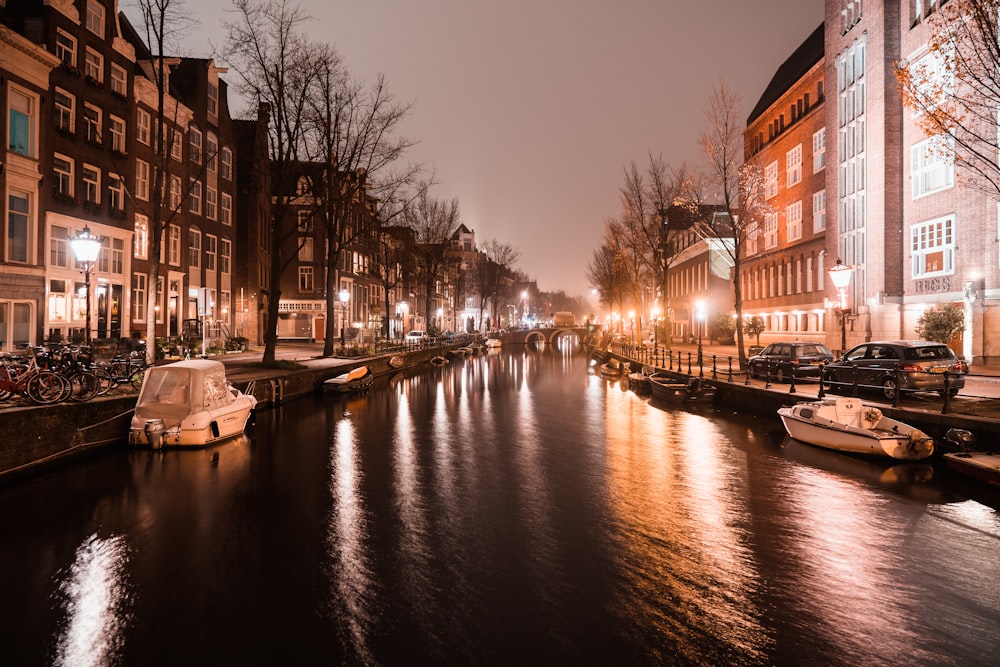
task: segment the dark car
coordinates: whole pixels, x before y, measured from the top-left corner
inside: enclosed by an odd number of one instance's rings
[[[769,345],[748,360],[748,369],[751,377],[770,376],[778,382],[786,382],[792,377],[819,377],[820,364],[830,363],[833,359],[832,352],[822,343],[794,341],[790,342],[776,342]]]
[[[928,341],[875,341],[856,346],[839,359],[826,367],[825,374],[826,381],[835,389],[853,388],[855,382],[860,389],[878,390],[888,399],[893,399],[897,391],[935,391],[944,395],[947,381],[948,392],[953,396],[964,388],[968,365],[957,357],[947,345]]]

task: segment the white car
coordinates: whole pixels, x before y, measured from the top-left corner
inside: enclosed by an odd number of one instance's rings
[[[412,330],[405,335],[404,342],[408,344],[424,344],[429,341],[429,337],[425,331],[417,330]]]

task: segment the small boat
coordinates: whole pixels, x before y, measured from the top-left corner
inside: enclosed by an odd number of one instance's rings
[[[975,439],[971,432],[964,429],[952,428],[945,434],[944,439],[947,444],[960,447],[960,451],[946,453],[941,457],[951,468],[972,478],[990,485],[1000,487],[1000,454],[989,451],[975,451],[970,448]]]
[[[227,381],[224,366],[221,362],[201,359],[181,361],[147,369],[130,425],[129,444],[134,446],[165,447],[202,447],[243,434],[252,420],[257,400],[252,394],[240,391]]]
[[[715,389],[710,385],[705,384],[701,378],[692,377],[684,381],[676,380],[667,376],[659,375],[654,373],[648,377],[652,399],[664,403],[681,403],[698,404],[711,403],[715,396]]]
[[[616,358],[612,358],[598,368],[601,376],[612,379],[621,377],[623,373],[623,367],[620,361]]]
[[[437,355],[433,357],[429,360],[432,365],[439,366],[443,366],[449,364],[450,362],[448,358],[444,356]]]
[[[400,355],[394,355],[388,360],[388,364],[391,368],[396,369],[402,368],[405,364],[405,358]]]
[[[630,372],[627,377],[628,388],[639,396],[651,395],[651,383],[649,378],[652,374],[652,369],[647,366],[643,366],[641,371],[637,372]]]
[[[502,341],[494,338],[490,338],[485,341],[485,345],[487,349],[498,349],[502,347]]]
[[[778,413],[788,434],[801,442],[844,452],[885,456],[900,460],[912,461],[926,459],[934,453],[934,441],[930,436],[916,428],[885,416],[877,407],[863,404],[859,399],[848,397],[805,402],[778,409]]]
[[[346,373],[326,380],[323,384],[324,392],[331,392],[343,394],[347,394],[359,392],[366,390],[373,384],[374,376],[367,366],[359,366]]]

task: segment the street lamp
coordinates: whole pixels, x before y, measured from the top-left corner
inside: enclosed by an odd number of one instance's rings
[[[345,328],[347,312],[347,304],[350,297],[350,293],[346,289],[339,292],[339,297],[342,307],[341,336],[341,347],[345,347]]]
[[[89,346],[91,342],[91,274],[92,268],[98,257],[102,245],[100,238],[90,233],[89,226],[85,226],[70,242],[73,251],[76,258],[83,266],[83,271],[85,275],[85,287],[86,293],[85,297],[86,309],[85,332],[85,343]]]
[[[846,351],[846,319],[849,312],[847,305],[847,290],[851,280],[853,272],[853,268],[843,264],[838,257],[836,264],[828,271],[831,280],[837,290],[839,301],[839,308],[837,309],[840,315],[841,331],[841,355]]]
[[[697,353],[697,361],[700,371],[700,375],[703,375],[703,358],[702,335],[703,324],[706,318],[705,303],[701,300],[697,300],[695,308],[695,314],[698,328]]]
[[[522,298],[524,305],[522,312],[522,325],[530,321],[530,315],[528,309],[528,293],[526,289],[522,293]]]
[[[651,311],[651,317],[653,325],[654,333],[654,350],[658,348],[658,332],[659,310],[656,306]]]

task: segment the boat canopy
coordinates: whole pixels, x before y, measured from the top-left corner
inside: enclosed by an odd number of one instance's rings
[[[186,415],[199,412],[216,410],[232,404],[235,399],[226,379],[225,366],[220,362],[209,360],[189,360],[151,368],[147,371],[136,407],[136,415],[145,418],[181,419]]]

